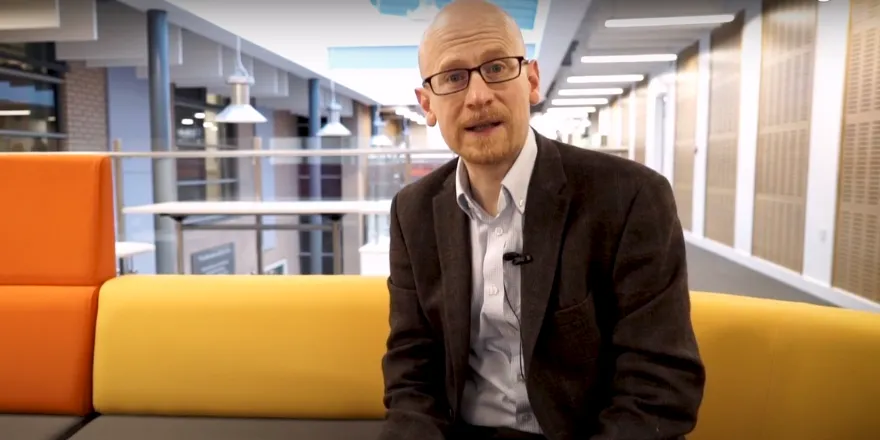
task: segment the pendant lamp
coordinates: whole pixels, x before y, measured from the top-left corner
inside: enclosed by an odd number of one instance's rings
[[[351,132],[340,122],[340,114],[342,107],[336,100],[335,95],[335,82],[331,81],[331,101],[328,107],[329,116],[327,124],[320,129],[317,136],[324,137],[344,137],[351,136]]]
[[[231,86],[232,90],[230,104],[220,113],[214,119],[215,122],[224,123],[237,123],[241,124],[260,123],[268,122],[266,118],[250,104],[250,100],[249,87],[254,84],[254,79],[249,74],[243,65],[241,51],[241,38],[237,36],[237,61],[234,73],[227,79],[227,83]]]

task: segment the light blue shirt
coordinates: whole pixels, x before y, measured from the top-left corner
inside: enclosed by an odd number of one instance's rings
[[[498,216],[492,217],[472,198],[466,168],[460,159],[456,172],[456,195],[459,206],[469,216],[472,269],[472,288],[470,352],[469,361],[471,374],[464,388],[461,413],[464,421],[474,426],[504,427],[540,434],[541,430],[530,405],[525,384],[520,327],[520,301],[521,279],[520,268],[502,260],[505,252],[522,252],[523,240],[523,218],[529,184],[537,155],[537,146],[534,133],[530,128],[527,139],[518,157],[503,180],[497,208]]]

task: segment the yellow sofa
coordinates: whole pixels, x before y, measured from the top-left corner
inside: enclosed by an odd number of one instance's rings
[[[100,290],[94,357],[94,408],[101,414],[73,436],[73,440],[251,440],[373,440],[383,417],[381,359],[388,330],[387,290],[383,278],[348,276],[132,276],[110,280]],[[690,440],[874,440],[880,437],[880,420],[869,407],[880,397],[880,383],[876,380],[880,357],[880,316],[839,309],[697,292],[693,296],[693,317],[709,377],[698,428]]]

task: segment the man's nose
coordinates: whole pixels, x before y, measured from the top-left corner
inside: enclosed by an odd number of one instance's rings
[[[478,72],[472,72],[467,91],[466,104],[467,108],[479,108],[491,104],[493,97],[493,92]]]

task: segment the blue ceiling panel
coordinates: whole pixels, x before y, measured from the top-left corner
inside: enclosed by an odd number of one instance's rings
[[[515,20],[522,30],[530,30],[534,29],[538,0],[493,0],[493,2],[508,12]],[[374,7],[377,7],[381,14],[401,16],[405,17],[408,12],[415,9],[419,6],[419,0],[369,0]],[[441,8],[453,0],[436,0],[436,5]]]
[[[418,67],[418,46],[377,46],[375,47],[328,47],[329,68],[334,69],[410,69]],[[527,44],[525,57],[534,59],[535,45]]]

